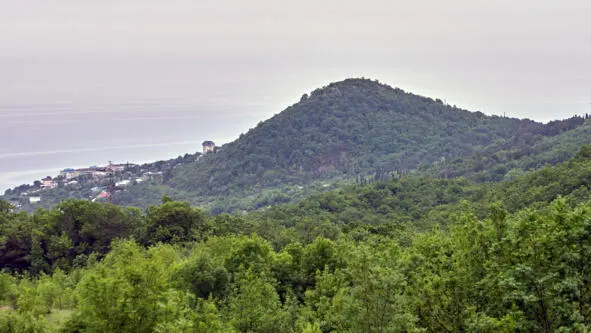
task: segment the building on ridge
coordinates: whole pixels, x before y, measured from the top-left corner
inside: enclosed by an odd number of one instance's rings
[[[205,154],[209,152],[214,152],[215,150],[215,143],[212,141],[205,141],[202,143],[203,149],[203,154]]]

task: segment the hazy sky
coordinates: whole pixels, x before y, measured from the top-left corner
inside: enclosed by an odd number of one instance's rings
[[[226,105],[250,119],[262,119],[278,112],[314,88],[348,77],[370,77],[412,92],[445,99],[448,103],[483,112],[548,120],[591,111],[591,0],[489,0],[404,0],[327,1],[239,0],[204,1],[188,0],[0,0],[0,105],[50,104],[55,102],[98,103],[123,103],[152,101]]]

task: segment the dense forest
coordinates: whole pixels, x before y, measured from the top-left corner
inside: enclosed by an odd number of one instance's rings
[[[543,124],[528,120],[485,115],[480,112],[471,112],[447,105],[441,101],[411,94],[375,81],[360,79],[349,79],[331,84],[302,97],[300,101],[259,125],[233,142],[222,147],[218,153],[205,156],[199,164],[180,166],[168,183],[171,187],[201,195],[229,194],[247,189],[276,187],[288,184],[305,184],[317,179],[339,176],[349,178],[381,172],[407,172],[423,165],[428,165],[461,156],[471,156],[486,149],[516,149],[533,144],[543,137],[552,137],[580,126],[585,119],[579,117]]]
[[[413,175],[356,185],[319,194],[295,204],[287,204],[244,215],[210,215],[186,203],[163,197],[160,204],[143,210],[85,201],[65,201],[56,207],[31,213],[19,212],[3,201],[0,208],[0,332],[453,332],[586,332],[591,330],[591,222],[591,146],[584,146],[568,161],[516,176],[498,183],[480,183],[466,178],[442,179]]]
[[[577,116],[544,124],[528,120],[486,115],[480,112],[470,112],[447,104],[440,100],[419,96],[368,79],[347,79],[307,93],[296,103],[242,135],[234,141],[202,156],[190,154],[171,160],[158,162],[139,168],[162,173],[161,177],[138,183],[134,181],[130,186],[113,194],[109,201],[114,204],[144,208],[158,203],[163,195],[191,203],[211,213],[237,213],[256,210],[278,204],[292,202],[347,184],[365,182],[369,179],[384,180],[414,173],[440,178],[466,177],[477,182],[497,182],[551,164],[562,162],[572,157],[580,146],[591,143],[591,128],[586,116]],[[40,206],[48,208],[67,198],[88,199],[97,184],[85,186],[80,185],[79,189],[66,186],[41,191],[42,202],[36,205],[24,205],[30,212]],[[23,202],[22,191],[7,191],[3,199]],[[108,187],[108,179],[104,179],[100,186]],[[128,170],[129,173],[140,175],[139,170]]]
[[[510,141],[492,145],[483,151],[470,156],[458,158],[434,165],[425,170],[425,174],[441,178],[446,178],[463,176],[478,182],[499,181],[513,178],[517,174],[538,169],[546,165],[553,165],[571,158],[581,146],[591,143],[591,122],[585,121],[580,117],[575,117],[559,122],[551,122],[542,127],[535,128],[530,131],[521,132]],[[559,132],[565,125],[573,130],[562,131],[561,134],[549,136],[541,132],[559,126],[554,133]]]

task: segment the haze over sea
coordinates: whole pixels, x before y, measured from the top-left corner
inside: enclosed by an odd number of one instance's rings
[[[219,144],[230,141],[238,134],[255,125],[248,117],[244,117],[234,108],[191,101],[159,101],[128,102],[119,104],[96,104],[90,105],[67,103],[24,105],[0,105],[0,140],[4,143],[0,147],[0,190],[32,182],[47,175],[54,176],[65,167],[85,167],[93,165],[105,165],[109,161],[139,163],[172,158],[201,150],[201,142],[209,138]],[[240,110],[250,114],[258,114],[256,107],[243,106]]]

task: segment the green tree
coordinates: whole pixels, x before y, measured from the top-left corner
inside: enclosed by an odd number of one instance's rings
[[[176,243],[202,239],[207,236],[209,229],[206,219],[202,211],[191,207],[188,203],[166,200],[163,204],[157,207],[153,206],[149,207],[146,213],[147,224],[148,224],[146,235],[144,237],[144,243],[149,244],[155,244],[159,242],[168,243]]]
[[[74,314],[74,318],[69,327],[83,327],[85,331],[96,332],[150,332],[162,319],[165,313],[160,303],[165,301],[170,292],[169,275],[173,264],[178,261],[177,256],[173,249],[165,246],[152,248],[147,251],[143,250],[132,241],[118,243],[103,261],[84,274],[77,288],[79,306]]]
[[[277,293],[272,284],[255,275],[252,269],[248,269],[239,279],[236,288],[231,295],[229,299],[229,311],[226,316],[238,332],[278,333],[291,331],[289,313],[283,309]]]

